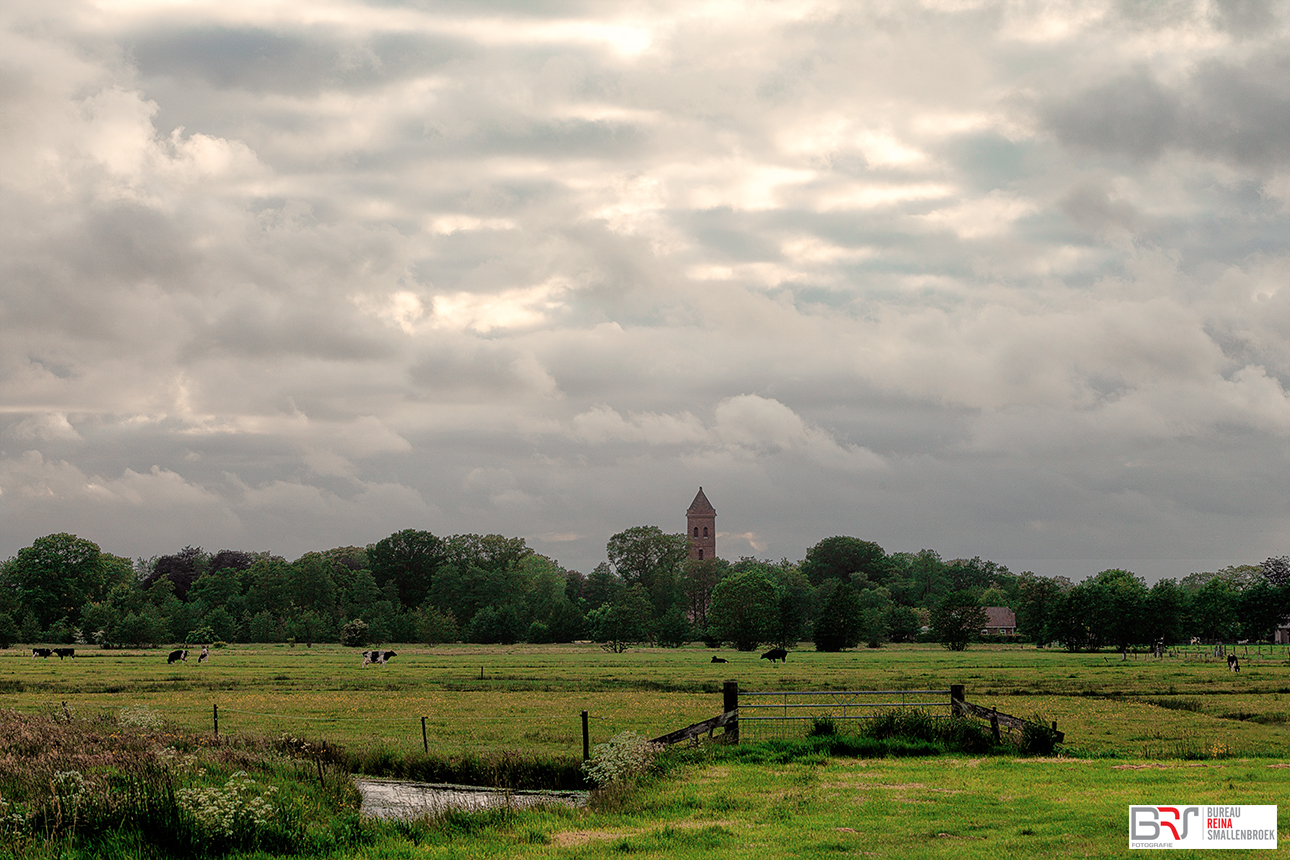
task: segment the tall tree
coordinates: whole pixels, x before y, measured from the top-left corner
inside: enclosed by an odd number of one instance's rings
[[[436,569],[446,560],[446,549],[444,541],[427,531],[404,529],[367,547],[367,555],[372,573],[378,585],[393,584],[403,607],[416,607],[424,603],[429,594]]]
[[[641,584],[649,595],[655,619],[660,617],[681,598],[681,579],[689,548],[688,539],[683,534],[667,534],[655,526],[637,526],[613,535],[606,545],[607,557],[618,575],[628,585]]]
[[[739,651],[752,651],[758,644],[774,640],[779,618],[780,589],[772,576],[759,566],[750,569],[730,574],[715,587],[709,612],[709,634],[719,640],[732,642]]]
[[[813,637],[816,651],[833,652],[854,647],[860,643],[863,632],[863,608],[858,594],[849,582],[839,581],[823,586],[828,592],[815,623]]]
[[[976,596],[969,591],[962,590],[948,593],[934,609],[931,619],[931,629],[945,648],[956,651],[965,650],[970,642],[979,637],[988,620],[986,612],[980,605]]]
[[[836,536],[824,539],[809,549],[801,565],[802,570],[812,584],[817,586],[830,579],[853,581],[858,585],[866,580],[879,585],[884,581],[892,568],[882,547],[875,543],[848,536]]]
[[[68,533],[56,533],[36,539],[32,545],[24,548],[6,565],[7,579],[16,588],[20,603],[33,614],[42,628],[67,617],[70,623],[77,625],[81,608],[88,602],[103,600],[109,585],[109,568],[97,544]]]

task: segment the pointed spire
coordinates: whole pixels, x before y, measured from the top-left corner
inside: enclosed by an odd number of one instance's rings
[[[700,487],[696,496],[687,511],[687,515],[711,515],[715,516],[716,512],[704,494],[702,487]]]

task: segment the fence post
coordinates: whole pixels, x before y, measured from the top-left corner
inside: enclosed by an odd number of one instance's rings
[[[588,711],[584,710],[581,713],[582,737],[582,756],[584,761],[589,760],[590,756],[589,733],[589,718]]]
[[[738,712],[738,681],[724,681],[723,688],[723,713],[728,713],[732,711]],[[725,728],[723,737],[734,743],[739,743],[739,727],[737,716]]]
[[[428,754],[428,741],[426,723],[426,716],[421,716],[421,726],[423,738],[423,752]]]
[[[219,734],[218,717],[218,704],[213,704],[214,737],[218,738]]]
[[[997,707],[993,707],[991,715],[991,727],[995,743],[997,744],[1001,743],[1001,735],[1000,731]]]
[[[950,688],[950,711],[951,715],[957,715],[962,709],[961,704],[965,702],[965,685],[959,684],[953,684]]]

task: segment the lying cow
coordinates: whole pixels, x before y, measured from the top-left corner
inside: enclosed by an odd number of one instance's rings
[[[61,660],[66,657],[74,659],[75,653],[75,648],[53,648],[53,653],[58,656]]]
[[[46,659],[53,655],[53,650],[46,648],[32,648],[32,658],[40,657]]]
[[[188,654],[188,651],[183,649],[178,649],[170,652],[168,655],[167,663],[172,664],[176,662],[186,662]]]
[[[1227,657],[1227,662],[1229,670],[1235,673],[1239,673],[1240,671],[1239,660],[1235,654],[1229,654]]]
[[[717,664],[719,663],[723,664],[728,662],[727,659],[718,657],[714,655],[711,659],[711,663]]]
[[[396,652],[389,650],[370,650],[363,652],[363,660],[362,667],[374,664],[384,666],[388,659],[396,656]]]
[[[778,660],[786,662],[787,654],[788,652],[783,648],[774,648],[761,655],[761,659],[770,659],[773,664]]]

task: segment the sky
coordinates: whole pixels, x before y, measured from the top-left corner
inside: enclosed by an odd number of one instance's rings
[[[188,545],[283,554],[370,543],[404,528],[513,535],[570,568],[590,571],[613,533],[641,524],[678,532],[699,485],[717,510],[720,556],[800,559],[815,542],[839,533],[877,542],[890,552],[929,549],[1077,579],[1116,566],[1157,579],[1290,553],[1290,30],[1290,7],[1251,0],[748,2],[227,0],[6,0],[0,17],[0,559],[52,532],[73,532],[125,557],[165,555]]]

